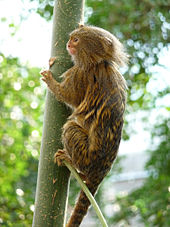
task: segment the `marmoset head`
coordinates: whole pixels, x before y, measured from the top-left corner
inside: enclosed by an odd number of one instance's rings
[[[72,57],[75,64],[77,64],[81,66],[85,66],[94,65],[99,63],[102,61],[107,61],[116,63],[116,65],[121,66],[123,66],[127,61],[127,56],[124,50],[123,46],[116,37],[109,32],[103,29],[97,27],[91,26],[85,26],[81,25],[78,29],[75,30],[70,34],[70,38],[67,44],[67,49],[69,53]]]

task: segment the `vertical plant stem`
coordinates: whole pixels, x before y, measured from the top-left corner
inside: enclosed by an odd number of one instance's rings
[[[61,129],[69,114],[69,111],[64,104],[59,103],[49,91],[47,91],[45,106],[43,133],[39,163],[37,184],[35,204],[35,209],[33,221],[33,227],[61,227],[65,225],[65,213],[67,202],[67,197],[69,182],[69,177],[70,173],[66,167],[58,167],[54,164],[53,157],[58,148],[62,148],[61,141]],[[59,81],[59,76],[65,71],[70,68],[72,64],[66,50],[66,42],[68,41],[69,33],[77,27],[83,17],[83,10],[84,0],[56,0],[55,2],[53,20],[52,42],[51,49],[51,57],[57,57],[55,63],[50,69],[52,72],[54,77]],[[43,49],[41,54],[43,53]]]

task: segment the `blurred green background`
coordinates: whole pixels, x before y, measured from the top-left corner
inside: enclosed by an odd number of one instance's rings
[[[149,226],[170,227],[170,140],[169,136],[170,86],[170,35],[169,31],[170,27],[170,2],[162,0],[118,0],[99,0],[87,0],[85,10],[85,22],[94,25],[105,28],[117,36],[124,44],[130,57],[130,64],[122,70],[128,85],[128,99],[123,136],[122,148],[124,156],[120,155],[109,174],[104,181],[97,195],[97,200],[107,220],[109,226]],[[17,0],[11,1],[0,0],[0,7],[0,116],[0,226],[11,226],[24,227],[31,226],[34,208],[34,202],[39,155],[42,131],[45,94],[45,88],[40,81],[39,76],[40,69],[48,61],[50,49],[50,40],[52,29],[52,15],[54,0]],[[107,200],[107,187],[114,188],[114,183],[123,170],[123,160],[128,153],[140,150],[143,146],[143,156],[147,155],[144,172],[145,176],[140,186],[125,193],[116,192],[111,199]],[[69,207],[73,206],[79,187],[72,178],[70,192]],[[98,221],[92,209],[88,226],[97,226]],[[42,26],[41,34],[37,29]],[[133,164],[130,168],[133,172]],[[108,213],[108,207],[112,212]],[[136,141],[130,138],[137,138]],[[128,177],[126,180],[128,185]]]

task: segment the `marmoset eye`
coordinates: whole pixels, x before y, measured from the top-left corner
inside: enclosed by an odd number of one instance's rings
[[[74,38],[73,41],[76,42],[79,40],[78,38]]]

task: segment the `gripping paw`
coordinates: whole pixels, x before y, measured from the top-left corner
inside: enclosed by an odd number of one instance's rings
[[[52,74],[50,70],[43,70],[45,71],[41,71],[40,73],[42,76],[42,80],[48,85],[50,85],[51,81],[52,83],[53,78]]]
[[[64,150],[59,150],[55,153],[54,158],[54,162],[57,163],[58,167],[59,166],[65,165],[62,163],[65,161],[71,164],[72,164],[71,158],[70,157],[66,151]]]

